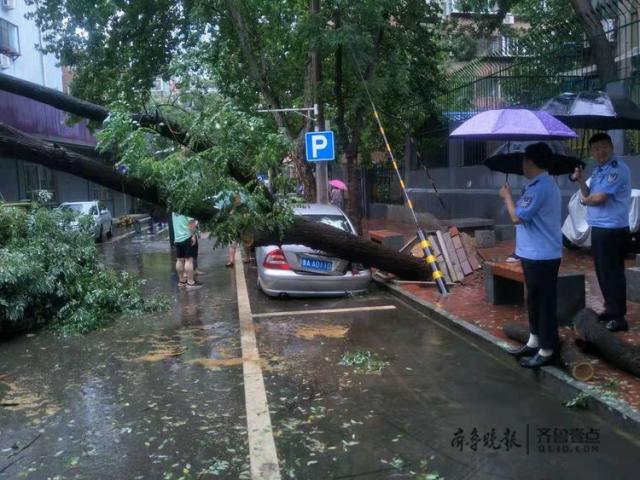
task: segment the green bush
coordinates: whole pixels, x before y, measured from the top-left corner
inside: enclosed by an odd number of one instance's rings
[[[66,333],[84,333],[104,325],[120,313],[138,313],[166,308],[167,302],[158,298],[144,298],[140,291],[141,280],[125,272],[116,272],[102,263],[91,234],[91,222],[81,218],[76,227],[71,224],[76,220],[75,213],[37,208],[30,212],[13,208],[0,208],[0,333],[27,330],[47,324]]]

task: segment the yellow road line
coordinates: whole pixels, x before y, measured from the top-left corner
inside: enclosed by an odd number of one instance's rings
[[[235,258],[235,270],[243,365],[244,384],[251,471],[252,480],[281,480],[280,472],[263,377],[255,332],[251,311],[247,287],[239,249]]]

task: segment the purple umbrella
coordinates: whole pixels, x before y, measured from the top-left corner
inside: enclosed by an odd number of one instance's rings
[[[505,141],[514,140],[527,141],[577,138],[577,134],[564,124],[546,112],[523,109],[502,109],[482,112],[469,119],[451,133],[450,137],[456,139],[479,140],[500,140]]]

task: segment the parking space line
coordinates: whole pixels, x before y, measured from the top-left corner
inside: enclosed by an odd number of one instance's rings
[[[240,251],[236,251],[235,270],[243,365],[244,384],[251,471],[252,480],[281,480],[279,466],[267,400],[263,375],[259,358],[259,354],[250,305],[248,292]]]
[[[397,306],[391,305],[386,305],[382,306],[358,307],[326,309],[291,311],[285,311],[261,313],[252,314],[252,318],[259,318],[272,317],[296,315],[296,316],[307,315],[329,314],[336,313],[342,313],[363,312],[374,311],[395,310]]]

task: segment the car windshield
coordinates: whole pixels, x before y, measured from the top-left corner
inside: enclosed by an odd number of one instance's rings
[[[89,208],[89,204],[77,203],[73,203],[71,204],[65,204],[61,205],[61,208],[65,210],[73,210],[80,213],[88,213]]]
[[[314,222],[320,222],[347,232],[353,233],[349,224],[347,220],[344,216],[340,215],[301,215],[301,217]]]

